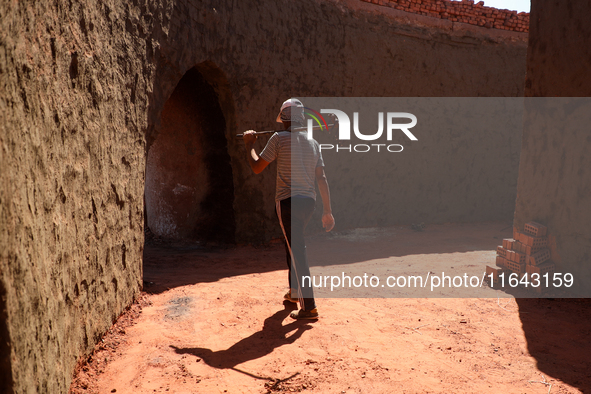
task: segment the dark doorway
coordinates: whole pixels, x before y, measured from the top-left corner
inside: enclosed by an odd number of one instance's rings
[[[226,122],[216,93],[197,68],[193,68],[184,75],[169,98],[164,105],[161,116],[161,127],[148,149],[146,168],[145,196],[147,225],[153,234],[163,239],[224,242],[233,242],[235,226],[233,208],[233,180],[226,138]]]

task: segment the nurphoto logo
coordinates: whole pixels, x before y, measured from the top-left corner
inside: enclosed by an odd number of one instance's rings
[[[384,119],[386,119],[386,141],[391,142],[395,132],[401,132],[412,141],[418,141],[416,137],[409,129],[413,128],[417,123],[417,117],[411,113],[403,112],[387,112],[384,116],[384,112],[378,112],[378,130],[372,134],[367,134],[361,131],[359,125],[359,112],[353,112],[353,132],[356,139],[363,141],[376,141],[380,139],[384,133]],[[349,116],[343,111],[336,109],[321,109],[320,114],[314,110],[316,116],[307,120],[307,126],[308,138],[313,139],[313,118],[322,130],[322,123],[327,124],[321,114],[331,114],[337,119],[339,127],[338,137],[339,141],[351,141],[351,122]],[[320,144],[320,150],[334,150],[337,152],[348,152],[365,153],[373,150],[379,152],[390,152],[394,153],[403,151],[403,146],[399,144],[375,143],[362,143],[358,144],[341,145],[339,144]],[[399,122],[402,120],[407,120],[407,122]]]

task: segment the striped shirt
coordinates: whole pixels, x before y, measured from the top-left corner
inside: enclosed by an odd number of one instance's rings
[[[280,201],[292,197],[298,196],[316,198],[315,183],[315,171],[317,167],[323,167],[324,165],[320,149],[318,142],[312,139],[308,139],[306,131],[295,132],[285,131],[281,131],[273,134],[262,152],[259,156],[266,161],[271,162],[276,159],[277,163],[276,201]]]

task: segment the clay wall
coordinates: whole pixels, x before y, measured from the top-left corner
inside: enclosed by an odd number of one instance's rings
[[[119,315],[139,293],[142,281],[143,207],[145,152],[150,66],[146,61],[146,40],[138,33],[130,34],[126,28],[130,20],[148,12],[160,13],[158,6],[143,11],[131,4],[115,2],[19,2],[0,2],[0,198],[0,336],[0,392],[35,393],[67,393],[77,359],[89,352]],[[10,357],[4,362],[5,343],[9,344]],[[5,379],[5,363],[9,363],[10,379]]]
[[[159,44],[155,57],[155,82],[150,111],[152,126],[149,138],[155,138],[162,126],[160,118],[161,108],[187,70],[196,66],[217,92],[227,125],[226,136],[234,180],[234,207],[237,242],[261,242],[281,235],[274,210],[274,166],[255,177],[246,161],[243,143],[233,135],[248,129],[267,130],[277,127],[274,121],[278,107],[289,96],[381,96],[392,97],[419,96],[502,97],[522,95],[527,34],[482,28],[408,13],[358,1],[316,2],[288,4],[205,2],[198,7],[191,1],[178,1],[173,9],[167,37],[154,37]],[[476,197],[468,202],[477,215],[458,217],[454,208],[442,213],[421,212],[424,218],[435,217],[437,222],[510,219],[513,212],[519,144],[519,137],[500,134],[496,136],[499,148],[493,156],[499,158],[483,168],[482,178],[508,176],[501,187],[485,191],[491,196],[482,202]],[[453,177],[450,188],[466,188],[469,178]],[[400,189],[419,192],[414,177],[410,176]],[[426,206],[437,199],[428,189],[422,195],[431,196]],[[475,140],[471,141],[475,150],[486,149]],[[458,162],[472,162],[470,157],[457,157]],[[189,46],[174,37],[188,37]],[[266,140],[262,138],[256,149],[262,149]],[[344,175],[334,172],[330,177],[337,178]],[[441,141],[453,141],[442,134]],[[489,188],[483,183],[473,187]]]
[[[532,1],[532,20],[527,57],[527,73],[525,95],[532,98],[526,108],[526,116],[524,125],[514,222],[515,228],[522,228],[527,221],[536,221],[546,225],[551,236],[553,256],[558,272],[569,272],[573,274],[577,285],[587,285],[591,279],[589,264],[591,256],[591,236],[589,195],[591,191],[591,145],[589,100],[583,106],[577,97],[591,97],[591,48],[588,44],[588,39],[591,35],[591,25],[588,18],[591,8],[590,2],[560,2],[549,0]],[[536,97],[552,97],[555,99],[541,99]]]
[[[476,27],[409,13],[362,2],[314,0],[301,2],[206,0],[129,1],[125,2],[5,2],[0,4],[0,95],[1,124],[0,145],[0,289],[1,340],[0,365],[10,364],[12,381],[2,379],[3,389],[19,392],[66,392],[77,360],[87,354],[118,315],[128,306],[141,289],[146,158],[170,125],[163,110],[178,84],[190,69],[198,71],[217,96],[225,125],[225,147],[232,173],[235,238],[236,242],[261,242],[280,235],[274,212],[274,167],[255,177],[246,163],[243,143],[233,135],[247,129],[273,128],[278,105],[288,96],[522,96],[526,34]],[[518,142],[498,152],[508,176],[506,187],[495,191],[504,202],[514,197],[514,177],[509,167]],[[491,218],[511,214],[503,203],[488,208]],[[444,213],[439,220],[454,221],[458,217]]]

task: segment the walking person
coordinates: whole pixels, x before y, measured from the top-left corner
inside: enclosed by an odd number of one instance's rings
[[[246,131],[243,136],[247,152],[248,161],[255,174],[262,172],[272,161],[277,160],[277,176],[275,200],[277,213],[285,239],[290,291],[283,297],[290,302],[300,302],[301,310],[292,312],[290,316],[295,319],[315,319],[319,316],[313,293],[312,283],[304,289],[301,277],[310,276],[309,266],[307,261],[304,231],[314,211],[316,197],[315,184],[317,182],[323,205],[322,223],[327,232],[332,230],[335,222],[332,214],[329,188],[324,169],[324,163],[318,142],[309,138],[305,126],[304,107],[300,100],[292,98],[283,102],[276,121],[283,124],[284,130],[273,134],[259,156],[252,147],[257,139],[254,130]]]

